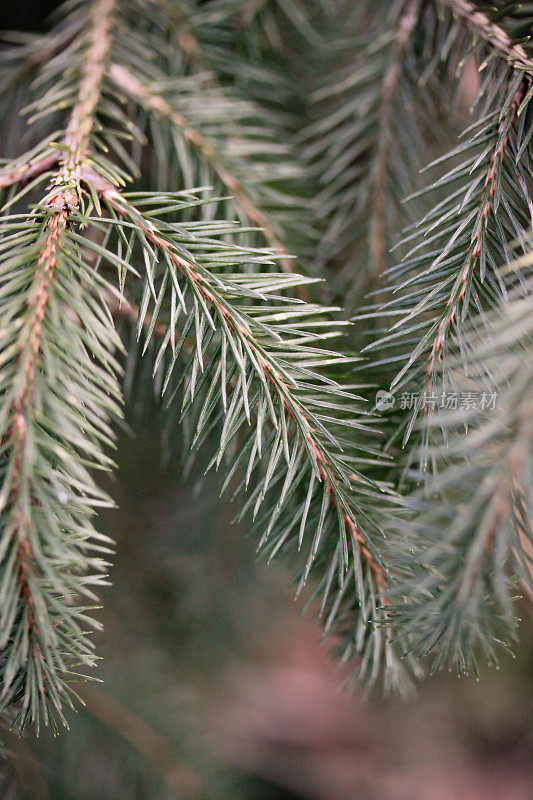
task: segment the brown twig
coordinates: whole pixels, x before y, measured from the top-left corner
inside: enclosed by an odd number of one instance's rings
[[[106,304],[109,311],[113,317],[121,317],[137,325],[139,315],[139,307],[131,303],[127,300],[118,298],[115,294],[108,292],[106,296]],[[162,322],[156,322],[153,328],[153,334],[157,337],[162,338],[167,334],[168,326]],[[152,315],[147,311],[144,317],[144,325],[150,327],[152,320]]]
[[[497,49],[504,58],[517,68],[522,70],[533,77],[533,58],[529,56],[521,44],[515,44],[503,28],[492,22],[486,14],[478,10],[473,3],[468,0],[440,0],[443,4],[451,9],[455,15],[460,17],[474,33],[483,39],[492,47]]]
[[[85,684],[82,695],[90,714],[123,739],[140,754],[154,765],[168,786],[181,797],[196,799],[207,797],[200,778],[190,767],[180,760],[171,744],[147,722],[117,700],[111,697],[96,687]]]
[[[60,152],[55,152],[36,160],[29,160],[23,163],[6,173],[0,174],[0,189],[7,188],[15,184],[25,185],[33,179],[46,172],[57,165],[60,159]]]
[[[87,55],[83,65],[77,100],[74,105],[67,126],[64,138],[65,154],[61,161],[61,167],[52,180],[52,184],[58,187],[58,191],[47,200],[49,206],[76,208],[79,202],[79,186],[82,179],[82,168],[87,159],[89,140],[93,127],[96,108],[101,95],[102,83],[106,72],[109,53],[111,46],[111,34],[116,0],[96,0],[91,16],[91,31]]]

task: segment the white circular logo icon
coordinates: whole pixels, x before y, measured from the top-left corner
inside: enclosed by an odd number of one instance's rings
[[[394,395],[390,392],[383,390],[379,390],[376,394],[376,399],[375,408],[381,411],[389,409],[394,407],[395,403],[395,399]]]

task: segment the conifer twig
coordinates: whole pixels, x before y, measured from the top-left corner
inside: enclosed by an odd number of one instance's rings
[[[31,413],[35,367],[40,348],[40,334],[46,312],[49,293],[48,287],[53,278],[57,252],[62,235],[67,227],[69,214],[77,207],[79,200],[77,192],[81,178],[81,167],[87,155],[90,134],[94,121],[94,115],[100,95],[101,84],[105,71],[105,64],[111,43],[110,32],[115,0],[97,0],[92,13],[90,43],[86,56],[77,101],[74,106],[65,133],[65,154],[60,161],[60,168],[51,180],[56,189],[46,201],[53,210],[47,224],[47,232],[38,258],[30,304],[32,319],[19,356],[20,373],[23,377],[13,401],[13,427],[16,470],[11,491],[12,501],[15,505],[19,490],[19,472],[24,456],[26,419]],[[24,554],[30,555],[23,520],[17,522],[21,543],[19,550],[22,576],[27,569]]]
[[[487,232],[493,201],[497,186],[498,176],[509,141],[510,133],[516,118],[517,111],[523,96],[523,90],[519,87],[514,97],[505,116],[500,122],[498,128],[498,142],[490,157],[490,166],[483,185],[479,195],[480,206],[464,266],[453,286],[452,291],[446,302],[445,313],[440,321],[430,350],[429,359],[426,369],[427,379],[426,390],[429,385],[437,362],[441,360],[448,329],[456,316],[458,307],[466,292],[469,279],[477,268],[481,254],[483,237]]]
[[[90,18],[91,26],[78,94],[65,131],[64,144],[65,149],[59,163],[59,167],[52,179],[53,191],[44,199],[51,212],[45,227],[28,296],[28,318],[20,333],[16,371],[17,378],[11,404],[11,422],[8,436],[12,469],[8,501],[9,512],[13,520],[12,537],[16,545],[16,556],[18,567],[18,589],[21,605],[25,612],[28,639],[40,652],[38,614],[42,614],[42,608],[35,612],[31,586],[39,579],[30,539],[31,525],[30,508],[39,504],[39,497],[35,496],[32,484],[31,465],[34,458],[32,441],[28,439],[28,426],[34,424],[39,411],[36,395],[36,374],[41,351],[41,336],[45,323],[54,275],[63,238],[68,228],[70,216],[79,204],[79,185],[82,165],[87,156],[90,137],[111,41],[110,33],[115,0],[96,0]],[[49,678],[44,671],[40,678],[45,684]]]
[[[18,371],[21,377],[12,402],[11,445],[14,466],[9,498],[9,504],[14,520],[13,536],[18,543],[17,552],[19,579],[19,591],[22,602],[28,609],[28,627],[31,635],[36,633],[36,628],[32,597],[29,584],[28,573],[33,570],[33,555],[29,538],[29,521],[24,510],[26,506],[23,501],[30,492],[30,487],[24,484],[25,463],[28,458],[27,449],[27,422],[34,414],[35,371],[40,349],[40,333],[45,316],[49,293],[49,284],[53,279],[53,275],[57,260],[56,255],[59,244],[67,223],[67,211],[63,210],[50,218],[44,243],[38,257],[33,286],[29,301],[31,317],[24,340],[21,344],[18,362]]]
[[[53,167],[59,162],[60,156],[58,152],[54,152],[45,157],[24,162],[13,169],[0,175],[0,189],[4,189],[16,184],[24,185],[34,178],[37,177]]]
[[[108,58],[112,42],[111,33],[116,0],[96,0],[91,15],[91,28],[89,44],[82,71],[77,99],[72,110],[65,133],[64,142],[65,152],[61,160],[61,168],[52,179],[52,184],[57,187],[57,193],[48,198],[47,205],[74,208],[79,204],[79,185],[82,178],[82,167],[87,157],[90,135],[94,125],[94,117],[101,94],[102,84],[106,71]]]
[[[463,19],[472,32],[485,40],[489,46],[499,51],[503,57],[516,67],[533,77],[533,58],[529,56],[521,44],[515,44],[503,28],[492,22],[484,12],[478,10],[470,0],[439,0],[445,5],[451,9],[453,13]]]

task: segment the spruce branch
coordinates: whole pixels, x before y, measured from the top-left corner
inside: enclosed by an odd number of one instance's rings
[[[465,333],[470,334],[471,349],[468,355],[469,385],[478,385],[496,401],[486,408],[441,412],[431,422],[434,438],[431,455],[439,469],[408,501],[413,515],[401,530],[402,538],[420,566],[400,590],[404,598],[395,605],[396,623],[404,628],[414,652],[433,655],[435,667],[453,664],[461,673],[474,669],[480,652],[491,662],[497,661],[497,650],[510,647],[517,625],[514,602],[519,582],[530,597],[533,583],[531,552],[531,493],[533,437],[531,399],[531,295],[520,286],[514,290],[507,305],[491,314],[482,333],[471,323]],[[532,265],[530,244],[520,263]]]
[[[242,512],[253,508],[254,517],[264,508],[256,526],[261,534],[260,546],[272,556],[282,549],[295,550],[307,543],[309,553],[301,573],[301,587],[312,575],[319,579],[317,588],[327,613],[327,628],[343,630],[345,655],[359,656],[358,674],[367,684],[376,681],[382,664],[388,686],[403,686],[406,680],[390,635],[380,628],[388,598],[388,577],[379,553],[378,506],[393,503],[387,487],[368,479],[360,469],[365,462],[358,450],[380,460],[370,446],[360,443],[354,447],[345,435],[354,428],[364,435],[371,432],[371,418],[353,411],[357,396],[320,372],[325,365],[341,368],[347,359],[341,354],[318,346],[326,335],[320,334],[322,309],[276,295],[283,288],[308,282],[302,277],[277,273],[238,274],[233,269],[243,258],[265,263],[271,256],[199,237],[206,223],[192,223],[190,232],[157,216],[168,214],[179,205],[180,196],[143,193],[128,196],[110,185],[98,187],[101,201],[115,216],[117,230],[134,234],[143,251],[147,272],[139,308],[138,331],[145,330],[144,351],[153,336],[163,334],[155,358],[154,373],[164,371],[160,381],[173,409],[178,390],[182,398],[181,417],[197,408],[193,444],[198,447],[213,430],[219,429],[220,444],[211,464],[219,466],[235,440],[243,444],[228,473],[225,486],[237,472],[243,473],[238,491],[244,492],[254,475],[254,487]],[[353,584],[357,596],[346,595],[346,586]],[[180,337],[175,322],[184,314]],[[217,236],[217,225],[207,225]]]
[[[99,585],[104,562],[90,553],[103,548],[89,523],[92,506],[108,502],[94,486],[82,459],[75,468],[69,447],[95,466],[108,467],[108,459],[95,448],[96,443],[112,439],[107,421],[109,410],[116,411],[118,391],[110,370],[111,355],[102,350],[102,339],[109,338],[104,347],[113,348],[118,343],[94,304],[80,298],[70,306],[78,315],[83,311],[83,325],[73,322],[63,306],[66,275],[71,268],[81,277],[79,267],[69,254],[70,220],[79,206],[81,171],[86,158],[109,48],[114,0],[100,0],[93,4],[78,93],[65,131],[62,154],[52,180],[52,189],[41,203],[46,211],[27,219],[25,228],[20,216],[0,220],[7,245],[13,244],[14,252],[3,264],[2,283],[7,304],[0,356],[3,395],[0,430],[2,437],[2,550],[1,590],[3,597],[1,650],[5,666],[2,678],[1,703],[4,708],[20,693],[24,696],[18,719],[21,728],[29,717],[38,726],[41,715],[55,724],[52,707],[63,722],[62,704],[72,704],[65,680],[75,660],[89,666],[94,662],[90,644],[81,626],[89,622],[84,608],[71,604],[76,592],[92,597],[91,584]],[[69,344],[56,342],[54,326],[62,317],[64,328],[75,336]],[[89,368],[110,394],[106,399],[86,383]],[[22,181],[35,166],[17,173],[17,179]],[[83,411],[73,410],[73,395]],[[64,442],[55,441],[63,426]]]
[[[490,156],[489,167],[477,201],[478,209],[470,239],[464,266],[453,285],[451,294],[446,301],[446,312],[439,323],[436,335],[431,345],[428,365],[426,369],[429,386],[435,367],[435,362],[441,360],[448,328],[456,316],[459,305],[464,298],[473,272],[479,267],[483,245],[488,232],[489,218],[493,210],[498,179],[502,169],[504,156],[508,147],[511,129],[515,123],[517,114],[523,95],[523,87],[519,86],[512,99],[507,112],[499,122],[494,145]]]
[[[90,29],[86,58],[82,67],[77,100],[71,113],[65,133],[64,144],[66,153],[62,161],[62,169],[57,179],[57,185],[73,183],[78,186],[81,179],[80,169],[87,157],[90,137],[94,124],[94,118],[101,96],[102,86],[112,42],[111,35],[116,4],[116,0],[98,0],[94,3],[89,21]]]
[[[441,189],[447,194],[425,216],[405,240],[406,245],[415,242],[402,262],[389,271],[392,299],[369,314],[379,319],[383,314],[398,315],[398,320],[391,325],[387,319],[387,332],[366,348],[383,352],[385,361],[394,368],[400,360],[405,361],[391,382],[393,392],[410,388],[420,396],[403,426],[404,443],[408,440],[421,410],[426,393],[432,392],[443,374],[453,386],[453,378],[447,366],[448,355],[459,345],[464,351],[469,345],[462,331],[465,321],[504,301],[507,292],[499,272],[508,259],[509,244],[515,237],[524,235],[530,223],[530,199],[524,167],[516,161],[520,146],[518,115],[526,89],[522,75],[509,74],[501,92],[493,100],[496,108],[465,132],[464,142],[436,163],[445,163],[460,155],[464,160],[418,195]],[[489,73],[486,78],[489,87],[493,76]]]
[[[441,134],[438,127],[439,103],[443,93],[436,67],[430,70],[419,54],[425,44],[425,37],[441,41],[446,31],[445,21],[438,20],[428,5],[406,0],[392,6],[384,21],[382,12],[371,3],[361,3],[353,10],[352,35],[347,37],[344,27],[338,30],[339,44],[330,57],[332,63],[311,97],[313,118],[304,133],[304,152],[311,169],[316,169],[320,190],[317,200],[317,241],[313,261],[317,270],[326,268],[338,286],[339,296],[345,296],[347,287],[354,307],[360,290],[384,274],[389,263],[388,250],[396,242],[398,229],[417,214],[402,204],[403,198],[412,193],[416,185],[414,177],[423,165],[429,139]],[[362,37],[355,52],[353,42]]]
[[[315,472],[327,487],[331,503],[342,520],[345,531],[357,542],[362,558],[375,577],[378,593],[383,594],[386,584],[382,567],[371,552],[366,541],[357,524],[356,513],[347,501],[341,487],[346,481],[345,475],[337,473],[316,433],[323,425],[316,422],[299,397],[290,390],[295,380],[252,335],[250,321],[235,312],[218,288],[219,281],[213,282],[177,250],[150,219],[141,215],[114,187],[109,187],[102,192],[102,200],[121,216],[132,222],[157,249],[164,254],[168,262],[175,265],[204,300],[208,308],[213,309],[220,324],[241,341],[262,383],[267,384],[278,397],[286,415],[299,429],[304,441]]]

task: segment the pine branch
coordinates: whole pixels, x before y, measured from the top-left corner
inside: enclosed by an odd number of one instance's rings
[[[97,443],[112,441],[107,414],[118,410],[111,354],[105,351],[118,343],[96,304],[80,296],[78,289],[66,296],[69,270],[95,284],[70,253],[70,221],[80,202],[81,171],[88,155],[89,141],[109,47],[114,0],[100,0],[93,5],[78,94],[67,125],[58,168],[52,179],[53,188],[42,203],[49,210],[22,221],[19,216],[0,220],[5,243],[14,253],[3,263],[2,280],[6,309],[0,363],[3,397],[0,424],[2,443],[2,556],[1,591],[3,596],[1,649],[5,666],[2,678],[2,708],[20,693],[25,696],[18,716],[21,728],[29,718],[38,725],[41,714],[55,724],[52,707],[63,721],[62,703],[72,704],[65,680],[74,660],[90,666],[93,661],[90,644],[80,626],[89,622],[84,608],[71,604],[77,592],[94,598],[90,585],[102,583],[103,560],[90,554],[103,548],[88,521],[94,506],[108,501],[94,486],[86,466],[108,467],[108,460],[97,448]],[[73,339],[65,341],[53,328],[60,322]],[[110,395],[103,396],[92,387],[89,372]],[[81,325],[71,319],[66,303],[83,321]],[[81,460],[75,467],[70,450]],[[25,170],[19,172],[19,180],[25,178]],[[61,430],[62,442],[56,439]]]
[[[67,184],[71,181],[78,185],[81,178],[80,170],[87,157],[90,137],[94,124],[94,117],[101,95],[101,89],[106,70],[108,58],[112,42],[111,33],[116,5],[116,0],[98,0],[94,4],[90,20],[91,30],[86,57],[81,73],[77,100],[74,106],[66,129],[64,142],[66,153],[62,165],[62,171],[57,182]]]
[[[377,546],[380,535],[376,520],[392,499],[386,487],[368,480],[360,468],[379,459],[370,445],[337,438],[335,429],[345,433],[355,429],[365,436],[372,419],[354,414],[353,403],[358,397],[318,371],[328,364],[341,368],[347,359],[342,354],[317,347],[325,337],[320,307],[297,304],[276,294],[269,302],[269,294],[307,281],[301,277],[272,273],[237,274],[235,268],[242,260],[263,262],[271,256],[202,237],[202,229],[209,228],[218,236],[227,232],[227,225],[192,223],[190,229],[157,219],[156,213],[168,214],[180,206],[180,196],[155,194],[124,195],[109,184],[99,188],[101,200],[116,216],[116,230],[134,235],[142,249],[147,272],[139,308],[138,330],[145,329],[144,351],[156,331],[162,334],[162,319],[168,320],[154,363],[154,373],[165,372],[160,381],[172,404],[179,390],[182,398],[182,417],[197,407],[193,445],[198,447],[215,428],[219,430],[220,444],[212,463],[218,466],[234,441],[243,444],[230,466],[225,486],[238,470],[243,474],[239,491],[245,491],[253,474],[256,482],[243,511],[265,509],[257,524],[261,534],[261,546],[273,555],[282,549],[298,549],[308,541],[309,554],[301,573],[301,586],[314,574],[327,616],[327,628],[343,631],[345,655],[360,655],[360,680],[375,682],[383,665],[388,686],[403,686],[406,680],[389,635],[380,629],[389,583]],[[175,322],[184,314],[180,337]],[[355,588],[355,597],[345,589],[351,583]],[[161,258],[167,268],[158,267]]]
[[[442,190],[447,194],[423,219],[406,240],[405,244],[415,243],[402,262],[390,271],[392,300],[369,315],[379,319],[386,315],[387,332],[367,349],[383,351],[385,362],[397,370],[398,360],[405,362],[392,381],[392,391],[409,390],[418,393],[418,399],[403,425],[404,443],[409,439],[427,392],[433,393],[442,374],[453,387],[453,378],[447,366],[447,358],[458,346],[464,350],[469,346],[462,329],[466,318],[479,315],[505,300],[506,290],[499,271],[508,258],[509,242],[525,233],[530,223],[530,201],[525,174],[528,158],[520,140],[528,140],[517,120],[525,90],[521,77],[509,74],[499,94],[491,96],[495,108],[465,132],[464,142],[436,163],[449,161],[460,155],[464,160],[423,192]],[[486,92],[497,78],[489,72],[486,78]],[[524,167],[516,157],[521,150],[523,154]],[[399,319],[391,325],[389,319],[396,313]]]
[[[523,97],[523,87],[519,86],[510,104],[508,111],[499,123],[494,147],[490,155],[490,164],[478,200],[478,210],[463,268],[455,280],[451,293],[446,302],[446,312],[439,323],[436,334],[431,346],[427,369],[427,385],[430,384],[436,362],[441,360],[447,332],[457,313],[459,305],[464,298],[473,273],[479,268],[482,250],[488,231],[489,218],[495,205],[498,179],[503,166],[503,161],[509,142],[510,132],[516,120],[517,112]]]
[[[184,258],[161,233],[150,219],[141,216],[131,204],[113,188],[109,188],[102,193],[102,199],[121,216],[131,221],[157,249],[164,254],[168,262],[174,265],[186,278],[209,307],[213,309],[221,325],[227,328],[231,334],[243,342],[245,351],[249,353],[251,363],[259,373],[260,380],[267,383],[278,396],[286,414],[300,429],[315,471],[327,487],[332,504],[340,515],[346,529],[360,546],[362,559],[366,562],[374,575],[380,592],[386,587],[382,568],[372,555],[362,534],[358,528],[355,513],[349,508],[344,508],[340,486],[346,479],[336,473],[316,433],[321,426],[315,423],[299,398],[291,392],[292,380],[284,368],[275,362],[264,346],[254,339],[246,320],[235,313],[215,284],[209,282],[208,278],[199,272],[193,263]]]
[[[288,114],[278,97],[287,94],[286,80],[277,72],[267,70],[263,65],[252,68],[238,52],[239,39],[245,36],[234,28],[235,17],[233,6],[210,6],[189,12],[186,30],[192,29],[198,43],[193,62],[181,48],[180,26],[170,32],[156,20],[147,19],[142,2],[139,6],[143,18],[143,36],[129,26],[125,35],[126,46],[117,51],[115,63],[122,71],[121,79],[128,78],[128,88],[123,81],[121,90],[140,110],[138,122],[158,152],[150,157],[155,171],[153,188],[164,190],[190,189],[207,184],[220,196],[217,214],[231,219],[234,215],[244,223],[257,226],[261,229],[249,235],[250,243],[264,242],[277,247],[284,255],[282,266],[289,271],[294,268],[287,252],[293,241],[298,243],[306,226],[305,203],[298,195],[298,182],[302,176],[292,145],[287,123]],[[158,57],[147,61],[145,51],[151,41]],[[222,49],[212,43],[220,41],[226,43]],[[130,81],[133,74],[136,81],[135,87]],[[252,39],[247,30],[246,41]],[[164,49],[161,40],[168,42]]]

